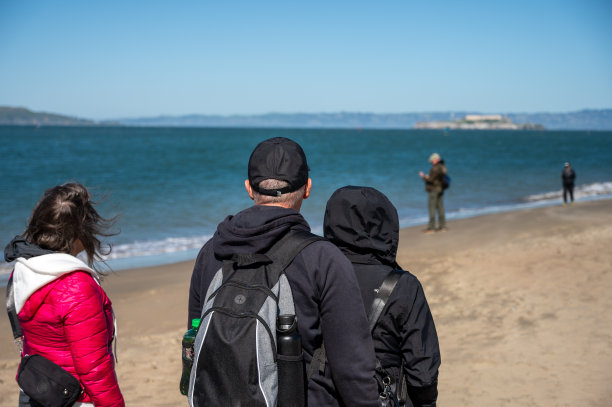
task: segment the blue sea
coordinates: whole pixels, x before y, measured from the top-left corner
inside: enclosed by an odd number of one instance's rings
[[[101,127],[0,127],[0,153],[3,162],[0,180],[0,242],[3,246],[24,230],[32,209],[46,188],[69,181],[78,181],[89,187],[98,202],[100,213],[106,217],[118,216],[115,229],[119,234],[107,240],[114,248],[106,263],[113,269],[162,264],[195,258],[198,250],[224,218],[253,204],[244,188],[250,153],[261,140],[277,136],[289,137],[301,144],[308,158],[313,184],[312,195],[303,203],[302,212],[316,233],[321,233],[325,203],[335,189],[348,184],[373,186],[386,194],[398,209],[402,227],[426,224],[426,193],[417,172],[429,170],[428,156],[437,151],[445,160],[452,182],[444,198],[448,219],[454,219],[539,206],[561,204],[561,173],[564,162],[570,161],[577,172],[576,201],[612,197],[612,132],[550,131],[475,131],[201,128]],[[10,264],[0,263],[0,277],[10,271]]]

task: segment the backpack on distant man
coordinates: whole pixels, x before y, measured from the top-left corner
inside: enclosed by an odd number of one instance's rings
[[[451,178],[448,176],[444,160],[442,159],[438,162],[443,165],[444,171],[441,182],[442,189],[443,191],[449,188],[451,183]]]
[[[450,187],[451,179],[447,174],[444,174],[441,185],[442,185],[442,189],[445,190],[449,188]]]
[[[216,273],[206,295],[205,305],[201,314],[201,322],[194,344],[194,361],[191,373],[188,396],[190,406],[305,406],[306,383],[301,349],[296,356],[277,355],[277,316],[296,315],[290,286],[284,272],[298,253],[308,245],[323,238],[302,230],[291,230],[266,253],[235,254],[230,260],[224,260],[222,268]],[[287,367],[293,373],[285,374]]]

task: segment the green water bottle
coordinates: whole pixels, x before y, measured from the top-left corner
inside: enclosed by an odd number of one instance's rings
[[[182,342],[182,360],[183,368],[180,383],[180,390],[181,394],[186,395],[188,394],[188,390],[192,365],[193,365],[194,355],[194,343],[198,328],[200,324],[200,319],[192,319],[192,328],[190,329],[184,334]]]

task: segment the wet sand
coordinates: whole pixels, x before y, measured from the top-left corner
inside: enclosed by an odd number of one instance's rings
[[[433,313],[441,343],[442,361],[439,382],[439,406],[608,406],[612,397],[612,251],[612,200],[575,203],[572,207],[556,206],[449,221],[449,232],[425,235],[421,226],[401,230],[398,262],[421,280]],[[187,406],[186,398],[179,393],[181,336],[185,331],[189,282],[193,261],[171,265],[115,272],[104,280],[103,286],[113,302],[119,325],[118,360],[117,371],[120,385],[128,406]],[[16,406],[18,389],[14,379],[19,359],[3,304],[0,318],[0,406]]]

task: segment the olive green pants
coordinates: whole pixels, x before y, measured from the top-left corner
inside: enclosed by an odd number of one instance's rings
[[[436,221],[435,216],[437,210],[438,216],[438,223],[440,230],[446,227],[445,215],[443,201],[444,192],[433,191],[428,193],[428,202],[429,220],[428,229],[432,230],[436,230]]]

